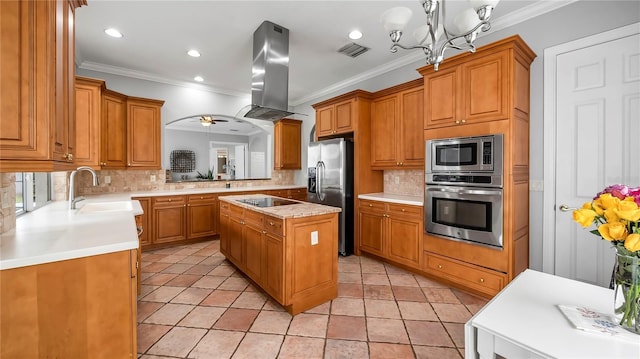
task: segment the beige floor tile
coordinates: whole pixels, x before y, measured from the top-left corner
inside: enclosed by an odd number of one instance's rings
[[[388,277],[386,274],[364,273],[362,275],[362,283],[366,285],[382,285],[389,286],[390,284]]]
[[[372,262],[368,263],[362,263],[361,266],[361,272],[364,273],[382,274],[386,274],[386,270],[383,264],[378,262]]]
[[[159,302],[137,301],[137,322],[141,322],[145,319],[150,315],[160,308],[166,304]]]
[[[163,355],[185,358],[187,355],[207,332],[205,329],[192,328],[174,327],[149,349],[148,354]]]
[[[405,321],[405,326],[409,335],[412,344],[417,345],[435,346],[444,347],[454,347],[454,344],[441,322],[417,321]]]
[[[197,264],[192,267],[183,273],[186,274],[190,274],[205,275],[212,271],[216,266],[213,265]]]
[[[151,277],[141,279],[141,284],[154,285],[163,285],[169,281],[177,276],[177,274],[171,273],[158,273],[156,274],[149,276]]]
[[[313,338],[293,336],[286,336],[279,352],[278,359],[299,359],[303,358],[308,359],[322,359],[324,350],[325,342],[324,338]]]
[[[394,295],[394,298],[399,301],[400,301],[428,302],[421,288],[416,286],[417,287],[396,286],[392,286],[392,290]]]
[[[471,314],[464,305],[460,304],[436,303],[431,303],[440,321],[444,322],[465,323],[471,318]]]
[[[193,264],[177,263],[175,263],[166,268],[161,272],[164,273],[170,273],[181,274],[188,270],[189,269],[194,266]]]
[[[363,297],[366,298],[372,299],[391,300],[395,299],[390,285],[363,285]]]
[[[329,301],[309,309],[304,312],[304,313],[313,314],[329,314],[330,312],[331,305],[331,301]]]
[[[138,295],[138,298],[142,298],[156,289],[160,286],[152,285],[141,284],[140,291]]]
[[[409,340],[403,321],[398,319],[369,318],[366,319],[367,323],[367,329],[368,337],[370,342],[381,342],[392,343],[409,344]]]
[[[331,315],[329,319],[327,334],[327,338],[335,339],[354,340],[367,341],[366,322],[365,318],[361,317],[345,316]]]
[[[173,327],[169,325],[160,325],[154,324],[140,323],[137,327],[137,353],[144,353],[156,342]]]
[[[220,330],[210,330],[202,339],[191,352],[189,355],[190,358],[201,359],[227,359],[231,357],[245,334],[244,332],[239,332]]]
[[[248,285],[248,281],[246,279],[238,277],[228,277],[223,283],[218,286],[218,289],[229,290],[242,291],[246,289]]]
[[[411,345],[405,344],[400,344],[382,343],[371,342],[369,345],[370,354],[369,359],[388,359],[392,358],[405,359],[414,358],[413,349]]]
[[[221,265],[217,267],[212,271],[208,274],[211,275],[222,276],[227,277],[235,273],[236,271],[234,267],[226,265]]]
[[[278,353],[282,344],[284,336],[280,335],[255,333],[247,333],[238,346],[238,347],[232,358],[237,359],[254,359],[258,358],[263,359],[277,358]]]
[[[325,337],[329,315],[300,313],[294,317],[286,334],[291,335],[313,337]]]
[[[169,303],[160,308],[142,322],[155,324],[174,325],[176,324],[192,310],[193,310],[194,306],[181,304],[175,304]]]
[[[141,268],[141,272],[144,273],[155,273],[160,272],[173,264],[169,263],[153,262],[145,262],[145,259],[142,259],[143,263],[147,263],[148,264]]]
[[[206,276],[202,276],[199,280],[192,284],[192,287],[194,287],[214,289],[218,288],[227,278],[227,277],[218,276],[204,275]]]
[[[199,288],[187,288],[171,300],[171,303],[190,304],[196,305],[203,301],[207,296],[213,292],[213,289]]]
[[[443,303],[460,304],[458,297],[448,288],[439,288],[427,287],[422,289],[427,298],[429,302],[436,303]]]
[[[178,326],[191,327],[203,328],[207,329],[211,328],[214,324],[222,315],[226,310],[226,308],[216,307],[211,307],[197,306],[188,314],[177,324]]]
[[[262,310],[253,323],[249,331],[254,332],[273,334],[286,334],[293,317],[289,313],[281,311],[266,311]]]
[[[342,315],[359,316],[364,317],[365,311],[364,303],[363,299],[355,298],[347,298],[339,297],[333,300],[332,299],[331,310],[331,315]]]
[[[359,273],[361,273],[360,263],[342,263],[340,264],[339,265],[339,272]]]
[[[186,274],[180,274],[174,278],[165,284],[169,286],[184,287],[188,287],[190,286],[197,281],[202,278],[202,275]]]
[[[264,305],[267,299],[263,293],[259,292],[247,292],[245,291],[239,295],[237,299],[232,303],[231,307],[235,308],[256,309],[261,309]]]
[[[419,286],[423,288],[430,287],[447,288],[447,286],[434,280],[424,277],[420,276],[416,276],[415,278],[419,285]]]
[[[433,309],[429,303],[414,302],[410,302],[398,301],[397,303],[403,320],[419,320],[434,321],[438,321],[438,318]]]
[[[338,275],[338,283],[350,283],[361,284],[362,282],[362,277],[360,273],[343,272],[339,272]]]
[[[220,290],[216,289],[206,298],[199,305],[208,306],[212,306],[229,307],[236,299],[242,292],[238,291],[232,291]]]
[[[363,342],[347,340],[342,340],[326,339],[324,359],[353,359],[368,358],[369,354],[367,342]]]
[[[364,299],[366,314],[367,317],[378,318],[399,319],[401,318],[399,310],[396,302],[392,300],[365,299]]]
[[[409,287],[419,287],[419,285],[415,278],[413,274],[389,274],[388,277],[390,282],[392,286]]]
[[[464,348],[464,323],[442,323],[447,331],[454,342],[455,346],[459,348]]]
[[[158,262],[165,263],[170,263],[174,264],[177,263],[187,257],[185,256],[187,255],[180,255],[172,254],[166,256],[160,260],[158,260]]]
[[[422,346],[414,345],[414,351],[416,355],[416,359],[461,359],[462,357],[456,349],[452,348],[431,347],[427,346]]]
[[[142,300],[147,301],[161,302],[165,303],[168,302],[176,296],[186,288],[182,287],[160,286],[154,291],[141,298]]]
[[[344,297],[363,298],[363,285],[356,283],[338,283],[338,297]]]
[[[250,309],[228,308],[218,321],[214,324],[213,329],[221,329],[241,331],[246,331],[248,330],[259,313],[259,311]]]

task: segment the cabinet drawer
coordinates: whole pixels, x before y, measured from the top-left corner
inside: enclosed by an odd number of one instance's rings
[[[265,216],[264,218],[265,222],[264,225],[266,229],[266,231],[279,236],[283,236],[284,234],[283,221],[282,219],[269,216]]]
[[[152,202],[154,207],[163,206],[171,206],[171,207],[179,205],[184,205],[186,202],[185,196],[163,196],[159,197],[154,197],[152,198]]]
[[[407,215],[415,216],[417,217],[421,217],[422,213],[422,207],[415,206],[411,205],[388,203],[388,211],[391,212]]]
[[[260,213],[252,211],[253,210],[244,210],[244,220],[246,223],[250,223],[262,228],[264,221],[264,215]]]
[[[230,204],[228,202],[220,201],[219,203],[219,207],[221,212],[228,212],[230,209]]]
[[[360,210],[365,211],[378,211],[382,212],[385,211],[385,204],[384,202],[376,201],[364,200],[360,200],[359,205]]]
[[[238,206],[230,204],[228,204],[229,208],[229,211],[233,216],[238,217],[242,217],[243,213],[243,207]]]
[[[425,260],[427,272],[450,280],[464,285],[470,288],[487,294],[494,295],[503,288],[507,277],[503,274],[478,267],[471,264],[461,262],[449,259],[426,252],[425,253]]]
[[[190,203],[211,202],[215,202],[213,201],[217,200],[217,195],[213,194],[199,194],[197,195],[189,195],[187,200],[189,204]]]

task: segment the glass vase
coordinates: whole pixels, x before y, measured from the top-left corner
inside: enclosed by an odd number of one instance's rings
[[[614,287],[614,309],[615,319],[624,329],[640,335],[640,259],[636,256],[632,256],[616,253],[616,265],[614,273],[615,286]]]

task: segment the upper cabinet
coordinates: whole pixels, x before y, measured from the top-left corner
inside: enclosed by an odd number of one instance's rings
[[[301,129],[302,121],[291,119],[282,119],[275,122],[274,127],[274,169],[278,170],[285,169],[301,169]]]
[[[424,103],[423,80],[419,79],[375,93],[372,103],[371,116],[371,168],[378,169],[424,168],[424,145],[422,129],[423,123]]]
[[[94,79],[77,77],[75,89],[76,97],[75,109],[76,117],[76,156],[75,165],[86,165],[98,169],[125,169],[130,168],[159,169],[161,165],[160,143],[161,119],[161,108],[164,101],[131,97],[106,89],[104,81]]]
[[[74,168],[75,123],[74,119],[75,39],[74,22],[76,8],[87,3],[83,0],[57,0],[53,1],[1,1],[2,25],[0,29],[0,87],[3,105],[0,109],[0,164],[0,172],[31,171],[50,171]]]
[[[369,120],[369,110],[363,110],[363,107],[369,107],[371,95],[371,93],[360,90],[356,90],[339,96],[313,105],[316,112],[316,139],[336,137],[340,137],[346,134],[352,134],[356,132],[359,126],[362,127],[362,122]]]
[[[522,102],[517,98],[523,93],[528,94],[528,68],[526,74],[518,74],[520,67],[513,65],[519,62],[529,64],[534,56],[513,39],[480,48],[475,54],[463,54],[444,61],[437,72],[430,66],[419,69],[424,78],[425,104],[424,129],[428,130],[441,127],[455,126],[508,119]],[[525,97],[527,108],[522,110],[528,112],[528,97]]]

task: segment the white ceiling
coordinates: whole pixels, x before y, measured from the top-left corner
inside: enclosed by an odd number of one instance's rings
[[[80,68],[176,84],[195,83],[194,76],[199,75],[205,78],[203,84],[220,93],[246,96],[250,94],[253,31],[266,19],[290,30],[289,103],[294,105],[311,100],[323,94],[340,89],[340,85],[366,78],[421,59],[423,54],[418,50],[389,53],[391,42],[379,21],[380,14],[393,6],[407,6],[415,12],[402,41],[406,43],[413,40],[412,31],[425,22],[425,16],[418,0],[408,1],[225,1],[89,0],[88,5],[77,9],[76,18],[77,63]],[[492,24],[494,30],[565,5],[574,0],[538,1],[502,0],[495,10]],[[365,35],[355,42],[372,49],[354,59],[336,52],[350,41],[346,35],[353,29],[359,29]],[[447,14],[454,15],[469,5],[467,1],[449,0],[447,4]],[[119,39],[109,37],[102,31],[110,27],[118,28],[125,36]],[[203,54],[199,59],[186,56],[186,50],[196,48]]]

